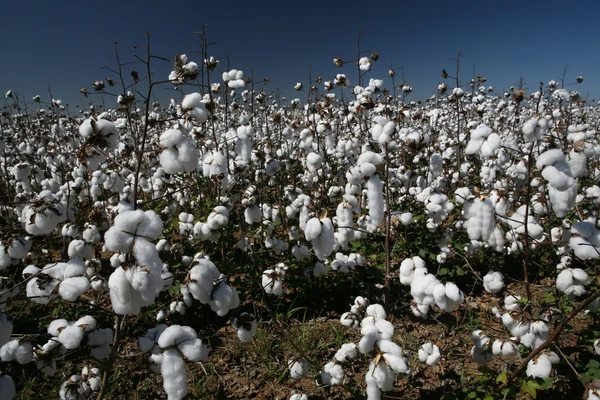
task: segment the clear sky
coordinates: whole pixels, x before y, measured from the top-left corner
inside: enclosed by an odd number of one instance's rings
[[[151,32],[153,54],[171,59],[178,53],[187,53],[192,61],[201,62],[200,56],[189,53],[200,50],[197,32],[206,23],[210,40],[217,43],[209,49],[209,54],[226,62],[223,57],[229,53],[231,68],[242,69],[247,76],[253,69],[255,79],[271,78],[266,90],[281,89],[288,98],[307,96],[293,90],[294,83],[302,80],[306,88],[309,65],[314,75],[333,80],[336,73],[347,73],[352,84],[356,84],[356,66],[351,63],[337,70],[331,61],[335,55],[349,61],[356,58],[357,27],[362,28],[362,49],[378,51],[380,57],[367,77],[384,78],[390,87],[387,71],[391,62],[395,68],[403,66],[408,83],[415,90],[409,99],[415,100],[432,95],[441,79],[440,72],[444,67],[452,76],[455,64],[447,59],[462,51],[462,79],[469,80],[475,63],[476,74],[485,76],[496,90],[506,89],[522,75],[529,90],[536,90],[539,81],[547,82],[561,75],[564,67],[568,63],[567,82],[574,82],[577,75],[584,76],[584,83],[573,87],[591,98],[600,99],[600,55],[598,19],[600,12],[600,0],[558,1],[553,0],[403,1],[349,1],[343,2],[284,1],[274,2],[130,0],[112,1],[27,0],[2,2],[0,90],[12,90],[30,99],[37,94],[48,100],[47,86],[51,86],[54,97],[72,105],[90,103],[78,92],[81,87],[89,87],[96,80],[115,76],[100,68],[105,65],[115,67],[112,44],[118,40],[122,61],[133,61],[134,45],[145,43],[144,31]],[[156,60],[157,79],[166,79],[173,63]],[[159,90],[161,97],[167,99],[171,94],[167,86]],[[127,75],[131,69],[143,70],[143,65],[129,65],[125,67]]]

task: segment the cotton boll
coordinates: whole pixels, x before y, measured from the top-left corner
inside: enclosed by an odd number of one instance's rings
[[[581,268],[566,268],[561,271],[556,280],[556,288],[560,291],[571,297],[577,297],[583,295],[586,291],[585,287],[592,283],[588,275]]]
[[[257,329],[258,324],[256,319],[253,314],[244,312],[234,319],[233,324],[233,328],[237,329],[237,333],[239,338],[241,342],[247,342],[252,341],[254,335]]]
[[[385,211],[385,205],[383,195],[383,184],[378,175],[372,175],[367,182],[367,196],[370,221],[367,228],[370,232],[375,232],[383,220]]]
[[[381,319],[385,320],[387,316],[387,315],[383,306],[379,304],[370,304],[366,309],[366,315],[374,317],[376,319]]]
[[[308,367],[305,360],[302,359],[298,360],[292,359],[288,359],[288,367],[290,371],[290,377],[295,380],[299,380],[300,379],[308,374]]]
[[[425,363],[430,366],[437,364],[441,360],[441,355],[439,347],[431,343],[426,343],[418,350],[418,356],[420,361]]]
[[[357,346],[353,343],[344,343],[341,347],[336,353],[334,357],[338,362],[342,363],[352,359],[356,358],[358,354],[357,351]]]
[[[77,348],[80,344],[84,337],[84,330],[79,327],[75,325],[70,325],[61,330],[58,336],[58,340],[66,349],[71,350]]]
[[[316,255],[318,259],[322,261],[332,253],[335,242],[335,233],[332,221],[328,218],[324,218],[320,220],[321,228],[321,232],[318,237],[317,237],[311,241]]]
[[[490,271],[484,276],[483,281],[484,289],[488,292],[494,294],[500,292],[504,286],[504,280],[503,282],[504,277],[502,273],[497,271]]]
[[[341,366],[334,362],[330,362],[324,366],[323,370],[321,373],[321,379],[324,385],[328,386],[331,385],[338,385],[342,383],[345,375],[343,370]]]
[[[322,226],[321,222],[318,218],[314,217],[306,221],[306,225],[304,229],[305,237],[306,241],[311,241],[315,239],[321,234],[322,230]]]
[[[532,377],[545,379],[549,377],[552,370],[552,364],[548,356],[544,354],[540,354],[535,358],[529,361],[527,365],[526,375]]]
[[[160,367],[161,374],[163,378],[164,389],[168,396],[168,400],[181,400],[188,394],[187,377],[187,373],[184,361],[176,349],[168,349],[162,353],[162,361]]]

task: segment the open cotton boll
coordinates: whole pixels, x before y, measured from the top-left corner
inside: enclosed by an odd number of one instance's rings
[[[308,374],[308,366],[304,359],[288,359],[288,366],[290,373],[290,377],[295,380],[299,380],[300,379]]]
[[[233,328],[237,329],[237,333],[239,338],[241,342],[248,342],[253,340],[253,336],[256,332],[258,324],[256,319],[254,315],[246,312],[244,312],[234,319],[233,324]]]
[[[400,280],[401,284],[410,286],[415,276],[423,275],[427,274],[427,268],[425,267],[425,263],[419,256],[413,256],[415,257],[405,259],[401,262],[400,269]]]
[[[320,220],[321,227],[321,231],[319,235],[311,241],[315,254],[320,261],[324,261],[333,251],[334,246],[335,242],[335,233],[334,229],[333,224],[330,218],[324,218]]]
[[[430,366],[437,364],[441,359],[441,355],[439,347],[431,343],[424,343],[418,352],[418,356],[420,361],[425,363]]]
[[[163,149],[159,156],[160,163],[167,174],[174,174],[182,172],[189,172],[195,170],[198,164],[199,159],[197,149],[187,136],[177,129],[169,129],[160,136],[160,145]]]
[[[338,362],[342,363],[350,360],[356,358],[358,354],[357,350],[357,346],[353,343],[344,343],[336,353],[334,357]]]
[[[80,125],[79,130],[80,134],[90,144],[105,149],[114,149],[117,147],[119,139],[119,132],[114,123],[106,119],[100,119],[96,120],[92,118],[88,118]]]
[[[15,360],[22,365],[32,362],[34,358],[33,351],[33,347],[30,341],[24,340],[15,339],[3,345],[0,349],[0,357],[1,361],[7,362]]]
[[[71,350],[77,348],[80,344],[84,337],[84,330],[78,326],[73,324],[68,326],[61,330],[58,336],[58,340],[66,349]]]
[[[585,286],[591,285],[591,280],[585,271],[579,268],[565,268],[558,274],[556,281],[556,288],[560,291],[571,297],[577,297],[583,295],[586,291]]]
[[[161,374],[163,378],[163,387],[168,396],[168,400],[181,400],[188,394],[187,377],[188,377],[184,361],[176,349],[168,349],[162,353],[162,360],[160,368]]]
[[[366,374],[367,380],[367,385],[371,387],[374,383],[379,390],[384,391],[389,391],[393,389],[394,379],[395,381],[395,376],[392,369],[387,366],[385,362],[381,361],[377,365],[373,362],[370,363],[370,367]]]
[[[494,215],[494,207],[490,198],[486,198],[482,200],[478,198],[465,210],[465,217],[467,220],[464,225],[471,240],[488,240],[494,229],[495,222]]]
[[[372,232],[376,231],[383,220],[385,212],[385,204],[383,194],[383,184],[378,175],[372,175],[367,182],[367,204],[369,211],[370,222],[369,223],[367,229]]]
[[[495,294],[501,291],[504,286],[504,277],[502,273],[497,271],[490,271],[484,276],[483,281],[484,289],[489,293]]]
[[[583,260],[590,259],[596,259],[600,258],[600,231],[592,223],[585,221],[581,221],[572,225],[571,230],[572,235],[569,242],[569,246],[573,249],[574,255]]]
[[[226,315],[230,310],[239,307],[239,299],[237,291],[235,288],[233,288],[223,281],[224,277],[222,274],[219,279],[221,280],[215,287],[212,292],[212,297],[209,302],[210,308],[218,314],[216,315],[222,316]]]
[[[323,368],[323,370],[320,375],[322,383],[326,386],[330,386],[342,384],[344,377],[344,371],[342,367],[338,364],[332,361],[326,364]]]
[[[307,221],[305,226],[304,228],[305,238],[307,241],[311,241],[315,239],[321,234],[322,230],[322,224],[320,220],[316,217],[313,217]]]
[[[526,375],[532,377],[545,379],[549,377],[551,373],[552,369],[552,364],[549,357],[545,354],[541,354],[528,362],[526,371]]]
[[[194,92],[196,93],[191,93],[185,96],[181,104],[182,110],[188,113],[196,122],[201,124],[207,121],[208,117],[208,114],[206,110],[206,106],[200,93]]]

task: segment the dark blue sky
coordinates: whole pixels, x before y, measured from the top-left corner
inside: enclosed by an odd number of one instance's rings
[[[352,1],[342,3],[322,1],[318,2],[158,1],[49,1],[32,0],[4,2],[2,6],[0,82],[0,91],[13,90],[29,99],[38,93],[48,101],[47,86],[51,86],[55,97],[73,105],[90,103],[78,92],[81,87],[89,87],[96,80],[115,76],[100,67],[107,65],[114,67],[113,42],[118,40],[122,61],[133,61],[134,51],[132,45],[145,43],[144,31],[151,32],[153,54],[171,59],[178,53],[188,53],[191,60],[201,62],[200,56],[189,53],[200,49],[195,33],[206,21],[210,40],[218,42],[208,50],[217,59],[229,53],[232,68],[242,69],[248,76],[252,68],[257,81],[268,76],[271,80],[266,90],[280,88],[288,98],[307,96],[292,89],[297,80],[307,84],[307,72],[310,65],[313,75],[331,79],[338,73],[347,73],[352,84],[356,84],[356,68],[352,63],[336,70],[331,61],[335,55],[349,61],[356,57],[357,26],[361,25],[363,50],[376,50],[381,56],[367,77],[386,78],[389,62],[396,68],[402,66],[414,91],[409,99],[423,98],[435,92],[442,67],[452,74],[455,65],[448,58],[462,50],[462,79],[469,80],[475,63],[477,74],[484,75],[496,90],[506,89],[523,75],[529,90],[535,90],[539,81],[547,82],[561,75],[564,67],[568,63],[567,82],[574,82],[576,75],[583,75],[585,83],[573,87],[591,98],[600,98],[600,51],[597,19],[600,12],[600,1],[486,1],[396,1],[392,2]],[[156,60],[157,79],[166,79],[172,64]],[[167,99],[171,94],[167,87],[158,90]],[[132,69],[143,70],[143,65],[125,67],[126,74]]]

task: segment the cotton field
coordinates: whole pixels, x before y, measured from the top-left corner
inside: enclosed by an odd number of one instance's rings
[[[277,384],[279,398],[413,398],[426,396],[423,379],[441,383],[428,394],[438,398],[501,398],[564,390],[581,393],[588,399],[600,399],[597,313],[600,295],[596,261],[600,256],[600,109],[563,82],[549,81],[528,92],[518,87],[499,93],[482,77],[464,81],[443,71],[435,95],[421,101],[411,100],[412,89],[390,70],[391,86],[369,72],[378,55],[356,59],[357,71],[339,58],[332,59],[340,73],[289,85],[297,99],[285,100],[255,82],[241,69],[224,69],[217,58],[177,55],[170,75],[133,78],[123,73],[91,85],[91,108],[75,115],[57,99],[6,92],[1,120],[0,159],[0,310],[0,399],[20,398],[30,387],[30,376],[61,399],[118,398],[141,388],[120,389],[114,373],[129,363],[141,379],[156,379],[152,396],[171,399],[199,398],[200,382],[216,382],[226,398],[244,398],[227,391],[227,378],[244,375],[242,361],[271,366],[274,375],[252,377]],[[317,339],[307,346],[299,332],[325,319],[336,340]],[[448,370],[459,364],[468,376],[460,388],[439,392]],[[226,380],[218,373],[224,345],[232,344]],[[150,101],[158,85],[173,89],[170,101]],[[282,345],[265,350],[263,362],[250,361],[273,339]],[[251,398],[277,398],[263,386]]]

